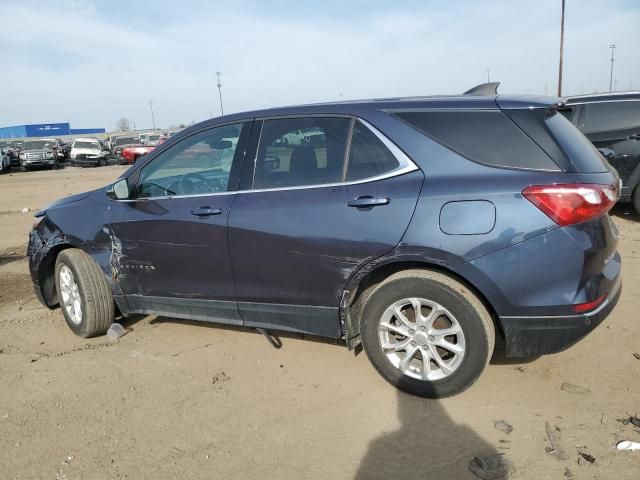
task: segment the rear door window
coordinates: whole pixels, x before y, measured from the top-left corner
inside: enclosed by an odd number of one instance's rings
[[[629,129],[640,126],[640,100],[638,101],[618,101],[587,103],[583,105],[583,112],[580,119],[579,128],[586,134],[608,131]]]
[[[313,185],[341,182],[343,178],[347,144],[351,120],[347,118],[333,117],[301,117],[265,120],[261,132],[252,188],[261,189]]]
[[[501,112],[492,110],[483,110],[468,111],[418,111],[396,112],[394,114],[445,146],[476,162],[492,166],[520,169],[539,170],[559,170],[558,165],[512,121]]]
[[[253,185],[253,189],[265,189],[306,186],[352,182],[374,178],[406,167],[409,160],[400,159],[385,143],[377,133],[360,121],[354,119],[337,117],[300,117],[264,120],[260,135],[260,142],[256,158]]]

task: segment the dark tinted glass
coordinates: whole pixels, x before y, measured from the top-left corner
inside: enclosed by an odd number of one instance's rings
[[[546,117],[545,122],[556,141],[575,167],[575,170],[582,173],[594,173],[607,171],[607,167],[603,160],[601,155],[587,138],[568,120],[562,115],[554,112]]]
[[[442,144],[477,162],[493,166],[513,168],[549,170],[559,170],[558,165],[508,118],[499,111],[455,111],[437,112],[401,112],[396,115],[413,125]]]
[[[338,182],[342,181],[348,132],[351,119],[343,118],[307,117],[269,120],[265,121],[262,129],[256,162],[253,185],[254,189],[299,186]]]
[[[393,170],[399,166],[399,162],[378,137],[370,130],[359,122],[355,123],[351,142],[346,179],[352,181],[377,176]]]
[[[611,101],[613,102],[591,103],[586,103],[583,107],[584,112],[581,118],[579,127],[585,133],[593,133],[603,131],[618,130],[631,128],[640,126],[640,101]]]

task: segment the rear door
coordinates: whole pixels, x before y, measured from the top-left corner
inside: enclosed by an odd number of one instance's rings
[[[423,180],[423,175],[405,154],[375,129],[361,121],[344,117],[268,118],[262,122],[255,159],[245,173],[250,189],[237,194],[229,219],[229,245],[239,310],[245,325],[303,332],[332,337],[341,336],[338,309],[343,290],[350,276],[363,265],[393,249],[400,241],[411,219]],[[291,142],[294,135],[301,135],[300,142]]]
[[[628,194],[638,183],[640,175],[640,100],[626,100],[622,101],[613,101],[586,103],[582,105],[577,122],[579,128],[598,149],[610,149],[613,153],[609,158],[610,163],[618,172],[623,181],[624,187]]]

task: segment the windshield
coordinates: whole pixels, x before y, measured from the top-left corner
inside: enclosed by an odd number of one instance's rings
[[[159,135],[149,135],[148,137],[148,141],[155,141],[159,140],[161,136]]]
[[[115,140],[115,145],[136,144],[140,143],[137,137],[120,137]]]
[[[81,141],[77,141],[79,142],[75,142],[73,148],[78,149],[82,148],[85,149],[100,149],[100,145],[97,143],[93,142]]]
[[[51,142],[47,141],[26,141],[23,145],[23,150],[33,150],[40,149],[51,148]]]

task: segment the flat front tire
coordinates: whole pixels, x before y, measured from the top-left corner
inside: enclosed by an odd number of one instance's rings
[[[442,398],[462,392],[474,383],[487,365],[494,349],[495,333],[493,321],[485,306],[471,290],[461,283],[443,273],[425,270],[407,270],[390,276],[373,290],[363,310],[361,320],[361,336],[364,350],[375,368],[389,383],[410,394],[431,398]]]
[[[55,268],[55,282],[60,306],[63,312],[66,322],[73,332],[82,337],[92,337],[105,334],[114,319],[114,303],[110,287],[100,268],[87,253],[78,249],[68,249],[62,251],[57,258]]]

